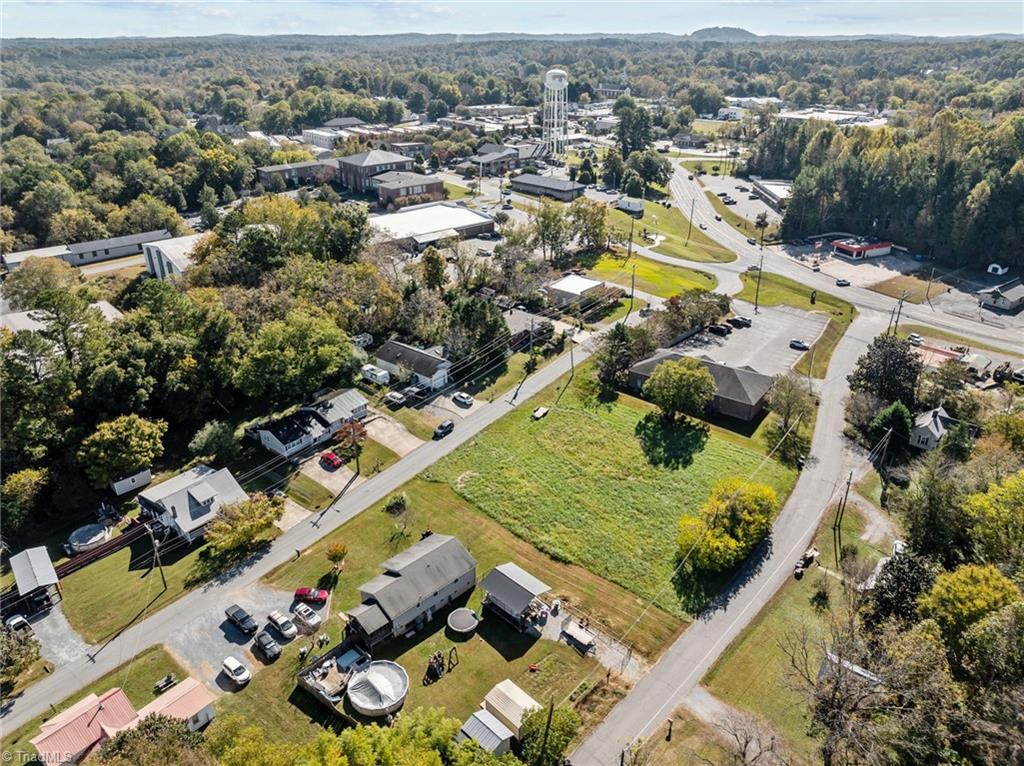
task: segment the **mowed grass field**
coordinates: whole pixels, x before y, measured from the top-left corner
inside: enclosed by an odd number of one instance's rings
[[[945,292],[946,286],[940,283],[932,283],[913,274],[905,274],[879,282],[868,287],[872,291],[898,299],[905,295],[908,302],[920,304],[932,297],[937,297]]]
[[[766,305],[787,305],[809,312],[826,313],[829,317],[829,321],[819,339],[811,345],[811,349],[803,354],[793,368],[796,373],[817,378],[825,378],[832,354],[845,332],[856,316],[856,312],[852,304],[831,294],[818,291],[815,303],[811,303],[811,289],[794,280],[776,274],[762,273],[759,297],[759,303]],[[743,290],[735,297],[753,303],[757,288],[758,274],[746,272],[741,275]]]
[[[840,582],[816,566],[808,570],[801,581],[790,579],[769,604],[722,655],[703,680],[705,687],[724,702],[762,717],[780,734],[799,756],[812,759],[818,743],[806,733],[808,720],[806,701],[786,684],[789,661],[779,642],[805,628],[812,641],[827,637],[829,610],[817,611],[810,601],[820,580],[829,588],[831,608],[841,608],[842,593]],[[888,551],[860,540],[866,523],[851,503],[844,516],[841,545],[854,545],[858,557],[873,563]],[[815,544],[821,553],[819,560],[822,567],[836,572],[835,549],[831,528],[834,517],[831,512],[819,528]]]
[[[610,253],[601,257],[597,264],[589,270],[589,275],[593,278],[616,283],[628,288],[634,266],[636,270],[636,287],[640,291],[667,298],[686,290],[695,288],[713,290],[717,285],[717,279],[710,274],[681,266],[673,266],[635,255],[628,259],[624,253]]]
[[[711,191],[705,191],[706,196],[715,210],[722,218],[727,223],[745,235],[760,240],[761,232],[755,225],[753,221],[737,213],[732,206],[725,204],[723,200]],[[766,242],[776,239],[779,233],[778,224],[771,224],[764,230],[764,238]]]
[[[591,371],[585,366],[563,393],[564,377],[530,403],[551,408],[547,417],[533,422],[530,407],[511,413],[435,465],[430,473],[507,528],[558,560],[578,564],[675,614],[682,614],[681,602],[671,581],[675,562],[677,521],[682,514],[693,513],[705,502],[711,484],[727,476],[751,477],[774,487],[783,500],[795,482],[795,472],[765,458],[759,442],[709,426],[707,431],[664,427],[646,402],[623,394],[612,404],[590,403],[585,390]]]
[[[652,248],[655,252],[683,259],[699,262],[730,262],[736,260],[736,254],[709,237],[695,225],[691,227],[684,213],[674,206],[668,208],[649,200],[645,203],[644,216],[634,222],[628,214],[618,209],[610,209],[608,222],[627,239],[632,223],[634,244],[650,247],[650,242],[644,240],[642,236],[644,229],[663,236],[664,240]]]
[[[156,646],[145,650],[129,661],[87,686],[54,705],[48,713],[35,718],[12,732],[5,728],[1,746],[5,762],[28,763],[36,756],[36,748],[28,741],[39,733],[40,725],[58,713],[92,693],[99,695],[115,687],[121,687],[137,709],[149,703],[157,696],[152,685],[169,673],[175,673],[180,681],[189,674],[162,647]]]

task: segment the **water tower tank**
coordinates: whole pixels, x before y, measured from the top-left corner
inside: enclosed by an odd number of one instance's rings
[[[568,88],[568,76],[567,72],[561,69],[552,69],[547,72],[545,76],[545,88],[553,90],[563,90]]]

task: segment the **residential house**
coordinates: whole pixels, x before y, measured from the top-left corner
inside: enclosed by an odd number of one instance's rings
[[[390,171],[399,171],[412,172],[414,167],[414,160],[403,155],[381,150],[372,150],[341,158],[338,161],[341,182],[351,190],[360,193],[371,191],[371,178],[379,174]]]
[[[197,243],[204,237],[203,233],[172,238],[144,245],[143,249],[147,270],[151,275],[159,279],[166,279],[172,277],[181,277],[192,265],[191,253]]]
[[[909,440],[911,445],[917,448],[929,451],[937,448],[948,430],[956,421],[947,414],[943,407],[939,406],[917,415],[914,420]]]
[[[402,379],[405,375],[409,375],[414,383],[436,390],[445,387],[448,383],[449,370],[453,364],[442,355],[432,350],[424,350],[393,340],[387,340],[375,353],[377,366]]]
[[[580,305],[593,302],[601,296],[606,286],[605,282],[592,279],[574,274],[570,274],[547,286],[546,291],[552,302],[560,308],[566,308],[573,305]]]
[[[457,538],[447,535],[429,534],[418,542],[380,565],[384,572],[359,587],[362,603],[348,612],[350,633],[371,649],[377,644],[420,628],[432,619],[437,612],[474,587],[476,578],[476,561]]]
[[[0,326],[4,327],[14,333],[23,332],[38,332],[44,330],[46,325],[47,312],[42,310],[32,310],[28,311],[4,313],[0,317]],[[89,306],[99,312],[105,321],[111,322],[122,317],[122,312],[107,301],[96,301]]]
[[[258,182],[266,186],[276,177],[281,178],[287,187],[294,187],[307,183],[326,183],[332,181],[337,177],[338,168],[337,159],[322,159],[260,167],[257,171]]]
[[[442,199],[444,194],[444,181],[435,176],[428,176],[413,172],[393,171],[387,171],[371,178],[371,184],[377,190],[379,202],[382,206],[397,205],[411,199],[415,201],[436,201]]]
[[[1024,281],[1019,277],[995,287],[978,291],[980,302],[983,307],[1005,311],[1014,311],[1024,305]]]
[[[148,488],[137,496],[143,515],[154,518],[191,543],[203,536],[206,526],[216,515],[222,505],[247,500],[248,496],[227,468],[217,470],[205,465],[200,465],[192,469]]]
[[[585,188],[582,184],[566,179],[543,176],[533,173],[524,173],[512,178],[510,182],[511,188],[515,191],[540,196],[546,196],[567,202],[571,201],[584,194]]]
[[[347,389],[332,394],[277,420],[253,428],[252,432],[266,449],[284,457],[289,457],[331,440],[345,424],[364,419],[368,413],[368,402],[356,389]]]
[[[746,421],[753,421],[764,411],[767,395],[773,383],[773,378],[759,373],[748,366],[734,367],[714,362],[705,356],[698,360],[711,374],[715,381],[716,390],[709,409],[713,412]],[[675,349],[664,349],[631,367],[628,374],[629,387],[639,391],[658,365],[665,361],[682,359],[689,355]]]

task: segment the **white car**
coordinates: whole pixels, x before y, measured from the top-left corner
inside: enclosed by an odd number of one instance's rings
[[[384,397],[384,401],[387,405],[396,407],[405,404],[406,398],[402,393],[395,391],[387,393]]]
[[[296,637],[298,631],[295,625],[289,618],[279,611],[275,610],[268,615],[268,620],[281,635],[286,639],[291,639]]]
[[[236,686],[241,687],[245,685],[251,680],[252,676],[250,670],[240,661],[232,656],[227,656],[222,663],[222,668],[224,672],[232,681]]]
[[[452,400],[457,404],[461,406],[469,407],[473,405],[474,401],[472,396],[465,392],[458,392],[452,396]]]
[[[911,345],[918,346],[922,345],[924,341],[924,337],[917,333],[912,333],[908,336],[908,340]]]
[[[297,603],[293,610],[296,617],[300,622],[312,630],[316,629],[320,626],[322,621],[320,615],[309,606],[303,603]]]

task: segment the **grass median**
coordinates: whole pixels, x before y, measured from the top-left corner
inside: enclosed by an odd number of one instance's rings
[[[630,284],[634,266],[636,270],[636,286],[640,291],[667,298],[689,289],[713,290],[718,284],[714,275],[681,266],[676,266],[659,262],[637,255],[628,259],[624,253],[604,254],[600,259],[589,271],[589,275],[593,278],[615,283],[628,288]]]

